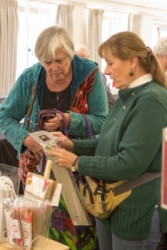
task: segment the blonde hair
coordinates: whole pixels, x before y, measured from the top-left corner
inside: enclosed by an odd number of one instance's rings
[[[164,73],[156,58],[153,53],[151,49],[145,45],[143,41],[139,36],[132,32],[127,31],[125,32],[120,32],[112,36],[99,46],[98,52],[101,58],[104,58],[104,53],[112,52],[113,55],[118,58],[122,60],[127,60],[134,57],[137,57],[139,62],[140,67],[147,70],[147,72],[151,74],[158,84],[159,84],[165,88],[167,88],[167,81]]]
[[[44,62],[44,61],[49,62],[54,60],[55,58],[55,51],[60,48],[63,48],[65,52],[70,58],[72,60],[75,53],[74,49],[74,45],[67,30],[61,27],[53,26],[52,26],[43,30],[38,37],[35,46],[35,55],[38,59],[39,61]]]

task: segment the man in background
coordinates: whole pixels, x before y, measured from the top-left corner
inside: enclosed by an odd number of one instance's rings
[[[105,75],[101,72],[102,79],[106,90],[108,102],[108,105],[109,111],[115,101],[116,100],[114,96],[113,96],[107,83],[107,79]],[[77,55],[82,58],[90,59],[90,57],[88,49],[85,45],[79,44],[81,45],[77,45],[75,48],[75,51],[76,55]]]

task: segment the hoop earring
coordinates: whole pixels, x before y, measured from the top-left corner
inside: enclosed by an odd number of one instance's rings
[[[134,74],[134,72],[132,71],[128,74],[131,76],[135,75]]]

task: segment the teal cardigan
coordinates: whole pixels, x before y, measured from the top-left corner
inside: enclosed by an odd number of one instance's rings
[[[15,148],[19,152],[24,152],[25,148],[22,146],[22,142],[29,133],[25,126],[21,127],[19,122],[24,118],[25,121],[27,119],[26,114],[32,98],[32,88],[33,84],[37,84],[38,93],[38,97],[36,97],[32,112],[31,119],[31,126],[32,130],[36,131],[36,125],[38,116],[42,102],[43,98],[44,90],[44,85],[45,77],[43,80],[42,78],[45,74],[43,67],[40,63],[37,63],[31,67],[26,69],[20,76],[14,85],[8,96],[4,102],[0,106],[0,131],[4,134],[6,138]],[[102,125],[105,120],[108,113],[107,98],[105,89],[102,80],[100,71],[98,70],[96,75],[94,84],[92,89],[88,96],[88,101],[89,111],[87,115],[90,122],[93,135],[99,134]],[[98,69],[98,65],[90,60],[82,59],[75,55],[72,61],[72,65],[73,73],[71,85],[71,100],[73,100],[75,93],[77,89],[91,73],[96,69]],[[80,114],[67,110],[71,116],[71,124],[68,131],[70,135],[88,137],[87,128],[84,118]]]
[[[84,142],[74,140],[74,147],[73,151],[79,155],[86,155],[80,156],[78,164],[79,174],[86,175],[106,180],[108,182],[114,182],[118,180],[131,180],[139,176],[145,172],[156,172],[161,171],[161,155],[162,133],[162,129],[167,126],[167,90],[162,87],[155,82],[150,82],[138,87],[119,91],[119,97],[113,106],[108,116],[101,129],[100,138],[92,141],[85,140]],[[116,236],[126,240],[141,240],[148,236],[155,204],[159,206],[161,222],[161,227],[163,232],[167,232],[167,212],[160,207],[160,177],[134,189],[129,197],[119,205],[117,209],[107,218],[102,220],[105,224]]]

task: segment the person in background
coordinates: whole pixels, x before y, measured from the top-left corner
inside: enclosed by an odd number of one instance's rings
[[[162,37],[164,38],[160,38],[157,43],[153,46],[153,51],[160,64],[166,74],[167,70],[167,37]]]
[[[119,96],[109,113],[101,129],[100,137],[91,141],[89,140],[72,140],[68,139],[60,132],[52,133],[57,137],[62,148],[56,148],[46,152],[46,155],[56,156],[56,166],[71,169],[74,159],[76,163],[73,167],[78,171],[80,175],[85,175],[112,183],[122,180],[132,180],[145,173],[150,173],[161,172],[162,136],[162,130],[167,124],[167,81],[163,71],[151,49],[145,45],[142,39],[133,32],[125,31],[113,35],[100,45],[98,52],[101,57],[105,59],[106,63],[106,67],[104,73],[114,80]],[[135,188],[129,196],[105,219],[100,219],[96,218],[96,223],[100,248],[102,250],[155,250],[159,241],[162,231],[167,233],[167,210],[161,208],[161,199],[160,195],[161,185],[161,178],[159,177]]]
[[[156,44],[154,45],[153,50],[154,53],[162,68],[167,78],[167,37],[162,37],[164,38],[160,38]],[[167,233],[163,233],[165,234],[162,234],[160,241],[156,250],[166,250],[167,248]]]
[[[101,72],[102,79],[106,90],[108,102],[108,105],[109,111],[110,109],[114,103],[116,99],[112,94],[110,88],[107,83],[107,79],[105,75]],[[90,57],[88,49],[85,45],[80,44],[80,45],[75,46],[75,54],[82,58],[90,59]]]
[[[79,57],[84,58],[85,58],[89,59],[90,57],[88,49],[85,45],[80,44],[80,45],[75,46],[75,52]]]
[[[63,115],[57,114],[55,117],[45,121],[42,129],[46,130],[50,132],[58,130],[62,127],[63,116],[68,128],[69,137],[80,138],[88,138],[88,134],[86,122],[81,113],[84,113],[89,121],[93,135],[98,135],[108,113],[107,98],[105,90],[97,64],[89,60],[84,61],[75,54],[74,45],[68,32],[63,28],[52,26],[43,30],[38,37],[35,46],[35,54],[39,62],[24,70],[17,80],[5,101],[0,105],[0,131],[4,134],[6,138],[20,154],[20,177],[25,184],[27,171],[33,172],[36,165],[38,165],[44,153],[42,147],[30,136],[30,132],[36,131],[36,126],[40,110],[55,109],[61,111]],[[95,249],[97,233],[94,224],[94,218],[91,216],[93,225],[89,227],[75,227],[70,218],[62,196],[58,208],[54,208],[52,216],[49,236],[53,239],[67,245],[72,249],[87,249],[91,250]],[[24,125],[20,126],[20,122],[24,117]],[[33,163],[31,166],[27,165]]]

